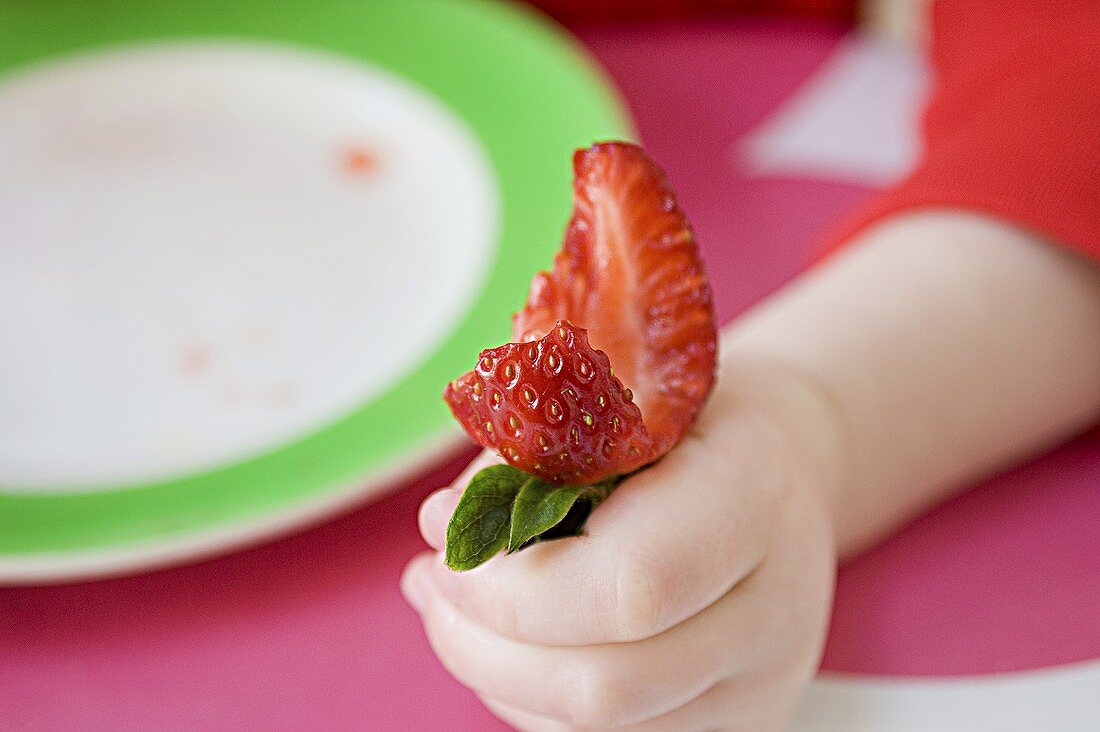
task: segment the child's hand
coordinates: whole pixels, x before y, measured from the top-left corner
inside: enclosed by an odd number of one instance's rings
[[[590,518],[585,536],[540,544],[467,573],[453,573],[442,562],[445,525],[471,472],[427,500],[421,510],[421,530],[435,551],[411,561],[403,579],[403,591],[422,616],[430,642],[446,668],[478,694],[492,711],[513,725],[528,730],[623,727],[650,730],[781,730],[817,667],[831,601],[836,554],[811,447],[768,408],[747,405],[719,388],[694,429],[661,462],[623,482]]]
[[[592,514],[586,536],[541,544],[462,575],[448,571],[437,554],[418,558],[408,567],[403,587],[423,616],[431,642],[444,663],[505,719],[528,730],[575,726],[681,730],[781,728],[816,665],[830,602],[836,547],[850,555],[976,477],[1050,446],[1095,423],[1100,412],[1100,272],[1095,265],[1052,248],[1027,231],[971,214],[929,211],[895,217],[872,228],[847,251],[816,268],[738,322],[723,338],[722,376],[694,430],[659,463],[627,480]],[[423,532],[433,548],[442,549],[445,522],[459,496],[454,488],[429,498],[422,511]]]

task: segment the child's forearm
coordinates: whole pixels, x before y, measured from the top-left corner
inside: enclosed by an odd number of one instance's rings
[[[812,271],[736,323],[727,333],[721,387],[743,400],[771,402],[817,456],[831,486],[828,497],[841,555],[848,555],[971,480],[1065,440],[1100,418],[1100,267],[1067,254],[1021,230],[979,216],[952,212],[925,212],[898,217],[869,230],[845,252]]]

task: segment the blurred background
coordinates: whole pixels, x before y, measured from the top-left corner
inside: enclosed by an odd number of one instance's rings
[[[414,515],[422,497],[453,479],[473,454],[438,395],[485,345],[504,341],[533,271],[548,265],[570,210],[570,151],[604,138],[638,139],[666,171],[697,231],[723,324],[801,272],[843,215],[907,172],[920,156],[920,111],[934,83],[924,56],[926,3],[828,0],[538,0],[435,0],[287,3],[125,0],[115,3],[4,3],[0,10],[0,729],[504,729],[439,666],[396,588],[400,569],[421,546]],[[965,493],[842,570],[824,669],[797,724],[804,730],[964,729],[1053,707],[1068,710],[1100,682],[1100,580],[1093,567],[1100,548],[1100,444],[1094,434]]]

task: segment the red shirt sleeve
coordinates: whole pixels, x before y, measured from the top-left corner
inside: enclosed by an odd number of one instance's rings
[[[1100,2],[1092,0],[939,0],[933,10],[933,61],[936,87],[924,121],[924,154],[912,175],[874,200],[830,237],[827,250],[837,248],[866,226],[890,214],[919,207],[952,207],[981,211],[1021,225],[1095,260],[1100,260]]]

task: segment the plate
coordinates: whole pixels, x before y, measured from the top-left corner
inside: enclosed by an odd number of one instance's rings
[[[632,136],[623,106],[596,66],[564,34],[524,9],[493,2],[432,0],[396,3],[224,3],[203,0],[166,4],[131,1],[111,4],[15,5],[0,8],[0,365],[0,583],[48,582],[127,572],[209,555],[296,527],[383,492],[462,442],[439,396],[445,382],[472,364],[480,347],[507,339],[510,313],[522,303],[531,273],[550,264],[569,210],[570,152],[597,139]]]

